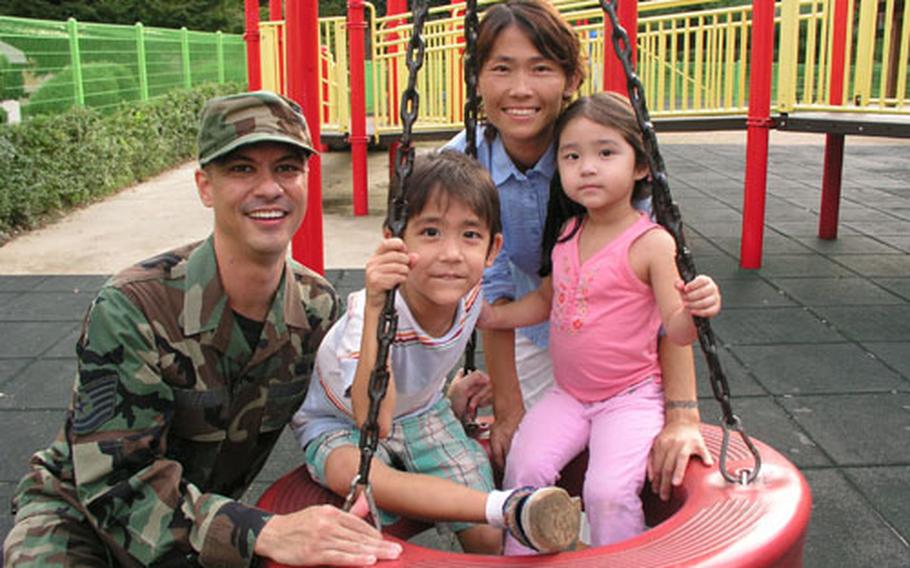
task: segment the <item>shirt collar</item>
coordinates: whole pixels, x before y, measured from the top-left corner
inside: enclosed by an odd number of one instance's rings
[[[229,309],[227,298],[218,274],[216,257],[212,235],[190,254],[185,265],[185,287],[183,313],[183,327],[186,335],[194,335],[202,332],[217,330],[223,318],[225,311]],[[266,321],[271,322],[279,335],[284,335],[287,326],[309,329],[308,319],[302,305],[300,288],[296,282],[290,260],[285,263],[284,272],[280,281],[278,290],[266,316]]]
[[[546,179],[551,179],[554,175],[556,166],[555,155],[555,146],[551,144],[535,165],[524,173],[520,171],[506,151],[500,135],[497,133],[490,146],[491,158],[491,176],[495,185],[499,186],[511,177],[521,180],[531,177],[536,174],[542,176]]]

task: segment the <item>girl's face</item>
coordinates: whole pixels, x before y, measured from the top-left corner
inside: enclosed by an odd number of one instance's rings
[[[570,121],[562,131],[557,147],[557,162],[562,185],[568,197],[583,206],[592,214],[609,211],[615,207],[631,207],[631,196],[636,181],[644,178],[648,174],[647,166],[637,166],[633,147],[628,143],[617,129],[600,124],[584,117],[578,117]]]
[[[570,81],[556,62],[545,58],[517,26],[509,26],[502,31],[496,39],[490,54],[479,73],[478,88],[487,120],[497,128],[507,150],[513,158],[533,157],[534,162],[544,153],[551,142],[554,123],[561,110],[564,100],[574,92],[578,80]]]

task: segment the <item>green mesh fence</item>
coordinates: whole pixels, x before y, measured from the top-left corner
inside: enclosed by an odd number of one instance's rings
[[[22,118],[59,112],[77,104],[107,110],[124,102],[146,100],[160,96],[170,91],[204,83],[246,82],[246,48],[240,35],[144,27],[141,23],[134,26],[82,23],[71,19],[65,22],[35,20],[0,16],[0,104],[10,111],[9,101],[17,101]]]

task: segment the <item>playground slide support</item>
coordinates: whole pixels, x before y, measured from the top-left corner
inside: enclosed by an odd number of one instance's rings
[[[387,80],[389,85],[387,90],[388,116],[392,124],[399,124],[399,102],[400,96],[399,87],[398,64],[391,67]],[[389,177],[390,182],[396,179],[397,171],[396,165],[399,143],[397,139],[389,143],[388,157]],[[404,13],[407,9],[407,2],[403,0],[387,0],[386,16],[390,16]],[[395,31],[388,35],[391,44],[387,49],[390,54],[398,52],[398,47],[395,43],[400,37]],[[405,24],[405,19],[397,19],[389,22],[390,29],[394,29]],[[374,104],[378,104],[378,100],[374,100]]]
[[[740,267],[746,269],[757,269],[761,267],[766,195],[769,133],[774,124],[770,116],[770,108],[774,38],[775,3],[764,0],[753,0],[753,21],[751,37],[751,68],[749,80],[749,107],[747,121],[746,165],[740,259]]]
[[[353,212],[355,216],[364,216],[368,214],[367,149],[365,89],[365,32],[366,26],[363,0],[349,0],[347,14],[348,35],[350,58],[349,62],[351,87],[350,91],[351,121],[349,140],[351,151],[353,183]]]
[[[818,233],[819,238],[828,240],[835,239],[837,235],[844,149],[844,134],[826,134],[822,187],[822,191]],[[843,105],[848,13],[848,0],[835,0],[834,10],[833,37],[829,91],[829,104],[834,105]]]
[[[282,0],[269,0],[269,17],[270,21],[278,21],[282,20]]]
[[[609,18],[604,17],[604,47],[603,90],[615,92],[628,96],[628,89],[624,69],[615,50],[611,49],[613,28]],[[638,0],[618,2],[617,15],[628,36],[631,52],[631,62],[637,62]]]
[[[245,0],[245,31],[243,38],[246,43],[247,59],[247,81],[249,90],[253,91],[262,89],[261,72],[259,20],[259,11],[258,0]]]
[[[318,145],[321,138],[319,83],[319,43],[318,2],[314,0],[286,0],[287,80],[288,96],[302,106],[308,124],[313,142]],[[319,273],[324,274],[324,258],[321,180],[321,160],[319,154],[313,154],[308,161],[308,188],[307,213],[301,226],[293,237],[291,247],[293,258]]]

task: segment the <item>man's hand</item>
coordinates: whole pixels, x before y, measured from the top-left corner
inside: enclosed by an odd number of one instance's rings
[[[489,377],[486,373],[476,370],[465,376],[463,369],[459,369],[448,389],[447,395],[450,400],[454,414],[461,422],[466,423],[474,421],[478,408],[490,405],[493,399],[493,388]]]
[[[312,506],[291,514],[273,516],[262,529],[255,545],[256,554],[286,564],[296,566],[322,565],[341,566],[373,565],[379,560],[388,560],[397,558],[403,550],[399,544],[383,540],[380,532],[356,515],[365,516],[367,507],[361,497],[350,514],[330,505]]]
[[[677,420],[668,423],[654,440],[647,464],[647,476],[650,481],[652,490],[659,495],[664,502],[670,498],[672,486],[681,486],[689,459],[693,455],[699,456],[706,465],[713,465],[713,460],[700,433],[698,421],[688,421]]]

